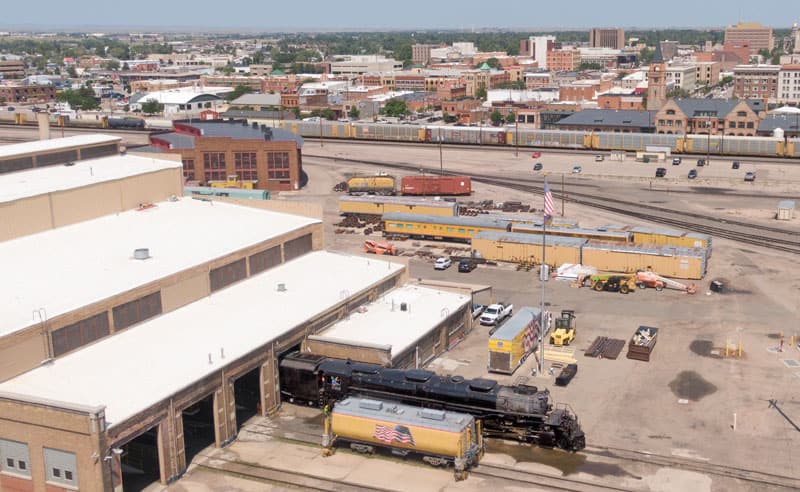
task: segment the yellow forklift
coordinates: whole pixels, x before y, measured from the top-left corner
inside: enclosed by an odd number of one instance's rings
[[[569,345],[574,341],[576,329],[575,315],[574,310],[562,310],[560,317],[555,320],[555,328],[550,336],[550,343],[557,346],[565,346]]]
[[[628,293],[636,290],[636,279],[635,275],[616,274],[603,274],[599,275],[593,275],[588,278],[592,289],[596,291],[602,291],[619,292],[623,294],[628,294]]]

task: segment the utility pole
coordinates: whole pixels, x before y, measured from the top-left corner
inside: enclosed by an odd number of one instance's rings
[[[710,116],[708,116],[707,119],[707,151],[706,166],[710,166],[710,141],[711,131],[710,120]]]
[[[561,191],[561,214],[563,218],[565,215],[565,175],[566,174],[562,173],[562,177],[561,184],[562,184]]]
[[[323,140],[323,133],[322,116],[319,116],[319,128],[320,146],[321,148],[324,147]]]
[[[515,114],[515,157],[518,157],[519,148],[519,144],[518,123],[518,119]]]
[[[438,130],[439,149],[440,163],[440,175],[443,175],[443,157],[442,142],[441,127],[439,127]]]

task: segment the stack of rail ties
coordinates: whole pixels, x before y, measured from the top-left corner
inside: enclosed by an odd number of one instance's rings
[[[620,339],[614,339],[602,336],[596,338],[585,352],[585,356],[611,359],[616,360],[625,345],[625,341]]]

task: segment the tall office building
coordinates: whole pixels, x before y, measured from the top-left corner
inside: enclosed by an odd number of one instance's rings
[[[625,42],[625,35],[623,29],[613,28],[593,28],[590,32],[590,47],[602,48],[623,49]]]
[[[763,49],[772,50],[774,46],[774,41],[772,28],[763,26],[757,22],[746,23],[741,22],[733,26],[728,27],[725,32],[724,43],[746,43],[749,45],[751,54],[756,54]]]
[[[538,67],[545,69],[547,68],[547,60],[548,52],[552,51],[555,47],[555,36],[532,36],[528,38],[520,41],[520,56],[529,56],[538,62]]]

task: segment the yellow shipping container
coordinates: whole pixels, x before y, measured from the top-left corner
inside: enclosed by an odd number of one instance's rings
[[[540,309],[524,307],[510,319],[489,338],[488,345],[489,356],[488,361],[488,371],[506,374],[512,374],[538,346]]]

